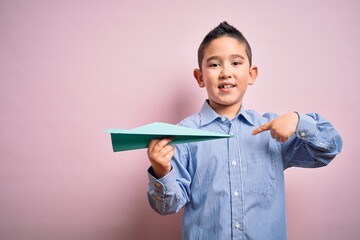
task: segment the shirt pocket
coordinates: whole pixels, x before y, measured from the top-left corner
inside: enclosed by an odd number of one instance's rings
[[[249,191],[266,196],[270,195],[274,192],[275,178],[275,171],[274,154],[270,152],[263,151],[259,152],[253,152],[247,154],[247,176]]]

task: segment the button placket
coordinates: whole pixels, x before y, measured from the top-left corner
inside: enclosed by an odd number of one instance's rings
[[[239,139],[237,135],[233,136],[235,137],[229,139],[228,144],[229,142],[229,153],[228,158],[229,156],[230,178],[230,190],[232,201],[231,205],[232,211],[231,219],[233,228],[233,235],[235,239],[239,238],[242,234],[243,206],[243,202],[241,197],[242,195],[242,178],[241,169],[237,166],[241,166],[241,157],[239,149]],[[238,121],[236,120],[230,125],[229,134],[234,135],[233,133],[239,131],[238,126]]]
[[[239,195],[238,191],[236,190],[234,193],[235,198],[237,198]]]
[[[232,162],[232,166],[235,167],[236,167],[237,163],[234,159]]]

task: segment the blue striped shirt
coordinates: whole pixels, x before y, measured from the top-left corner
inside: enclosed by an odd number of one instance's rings
[[[299,122],[295,134],[285,143],[278,142],[271,138],[269,131],[253,136],[250,131],[279,116],[270,112],[262,116],[253,111],[241,109],[238,115],[233,120],[220,116],[205,102],[200,112],[185,119],[179,125],[203,130],[236,135],[232,138],[176,145],[175,154],[171,161],[172,169],[166,176],[160,179],[154,178],[150,167],[149,172],[149,182],[148,197],[150,205],[154,210],[163,215],[177,212],[185,207],[183,216],[182,239],[194,240],[199,239],[211,240],[230,239],[280,240],[287,239],[284,182],[284,170],[292,166],[311,168],[326,166],[342,149],[342,139],[330,123],[319,115],[314,113],[306,115],[298,112]]]

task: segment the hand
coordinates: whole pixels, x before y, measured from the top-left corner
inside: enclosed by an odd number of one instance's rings
[[[153,170],[155,175],[155,177],[160,178],[165,176],[171,170],[171,166],[170,161],[174,154],[174,151],[175,147],[170,145],[167,145],[174,139],[170,138],[165,138],[163,139],[155,139],[151,140],[148,146],[148,152],[147,150],[148,157],[152,165]]]
[[[295,133],[299,118],[297,114],[298,113],[292,112],[281,116],[267,123],[252,131],[252,134],[255,135],[264,131],[270,131],[272,138],[280,142],[285,142]]]

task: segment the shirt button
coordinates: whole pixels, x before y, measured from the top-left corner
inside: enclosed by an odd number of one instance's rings
[[[235,167],[237,163],[234,159],[232,162],[233,167]]]
[[[305,132],[301,132],[300,135],[301,137],[305,137],[306,135],[306,133]]]
[[[239,194],[236,190],[234,193],[234,196],[237,198]]]
[[[238,229],[241,227],[240,223],[238,222],[235,223],[235,228]]]
[[[226,121],[226,117],[221,117],[221,119],[223,122]]]

